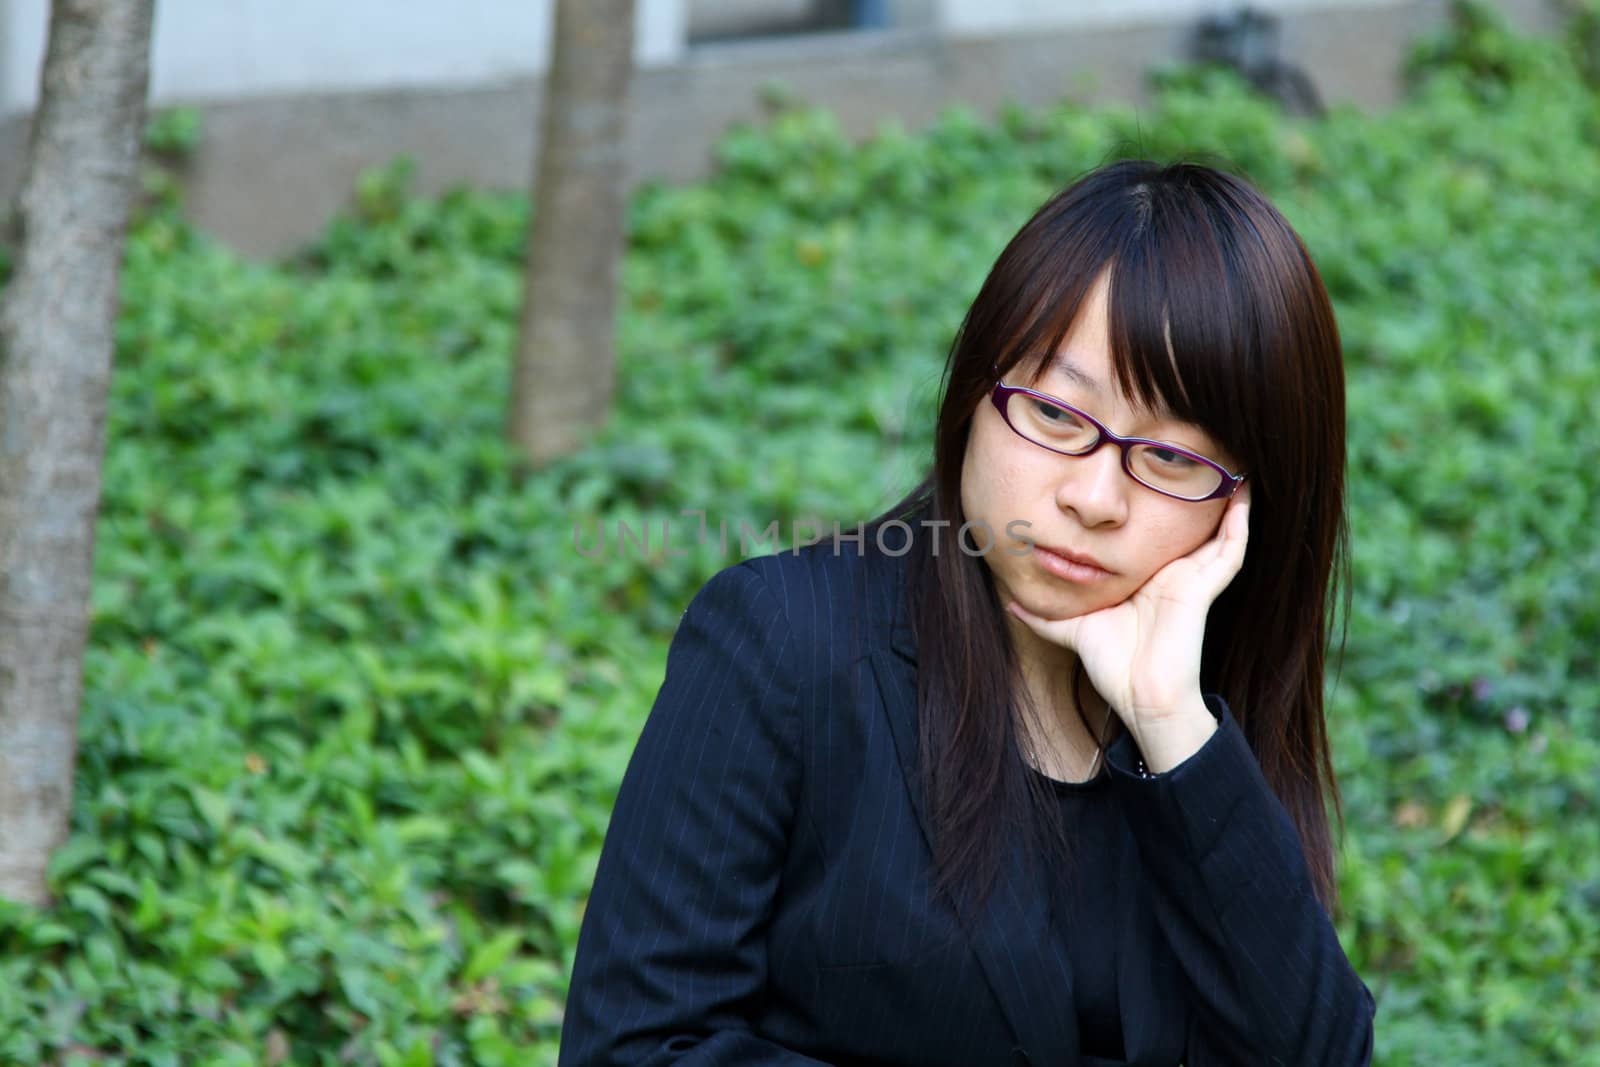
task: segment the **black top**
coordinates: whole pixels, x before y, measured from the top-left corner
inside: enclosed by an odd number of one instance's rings
[[[1043,776],[1058,797],[1072,865],[1057,882],[1052,908],[1051,930],[1061,939],[1074,973],[1074,998],[1079,1024],[1082,1052],[1115,1060],[1124,1058],[1117,983],[1115,923],[1118,859],[1116,851],[1129,834],[1116,803],[1108,769],[1103,764],[1094,778],[1078,782],[1067,782]]]

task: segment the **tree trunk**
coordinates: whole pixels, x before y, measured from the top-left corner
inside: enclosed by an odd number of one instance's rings
[[[635,0],[556,0],[552,55],[546,90],[529,236],[523,311],[507,426],[508,435],[537,465],[576,448],[584,431],[605,421],[615,387],[615,324],[619,267],[623,249],[626,184],[625,149],[627,98],[633,63]]]
[[[45,870],[51,853],[68,835],[89,597],[122,249],[137,180],[147,89],[153,0],[53,0],[40,95],[17,204],[20,237],[11,279],[0,301],[0,898],[46,904]]]

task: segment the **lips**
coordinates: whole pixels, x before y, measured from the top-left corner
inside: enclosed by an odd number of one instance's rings
[[[1052,574],[1070,581],[1079,582],[1089,582],[1112,577],[1114,573],[1092,556],[1062,548],[1051,547],[1035,543],[1034,548],[1035,554],[1041,566]]]
[[[1034,548],[1051,553],[1067,561],[1111,573],[1110,569],[1094,557],[1085,553],[1077,552],[1058,547],[1036,544]]]

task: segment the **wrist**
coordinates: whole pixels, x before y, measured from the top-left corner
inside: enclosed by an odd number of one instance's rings
[[[1176,767],[1198,751],[1215,732],[1219,725],[1199,693],[1195,692],[1170,710],[1141,714],[1135,739],[1150,774],[1161,774]]]

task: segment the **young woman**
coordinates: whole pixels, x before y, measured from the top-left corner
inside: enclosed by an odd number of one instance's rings
[[[1321,699],[1331,600],[1344,543],[1344,391],[1338,331],[1318,273],[1287,222],[1246,182],[1202,166],[1121,162],[1090,174],[1047,202],[1003,251],[965,319],[947,364],[931,473],[904,501],[856,532],[724,569],[691,602],[670,651],[665,681],[621,786],[578,943],[560,1064],[799,1065],[1368,1064],[1375,1003],[1345,957],[1333,928],[1333,858],[1325,799],[1337,802]]]

